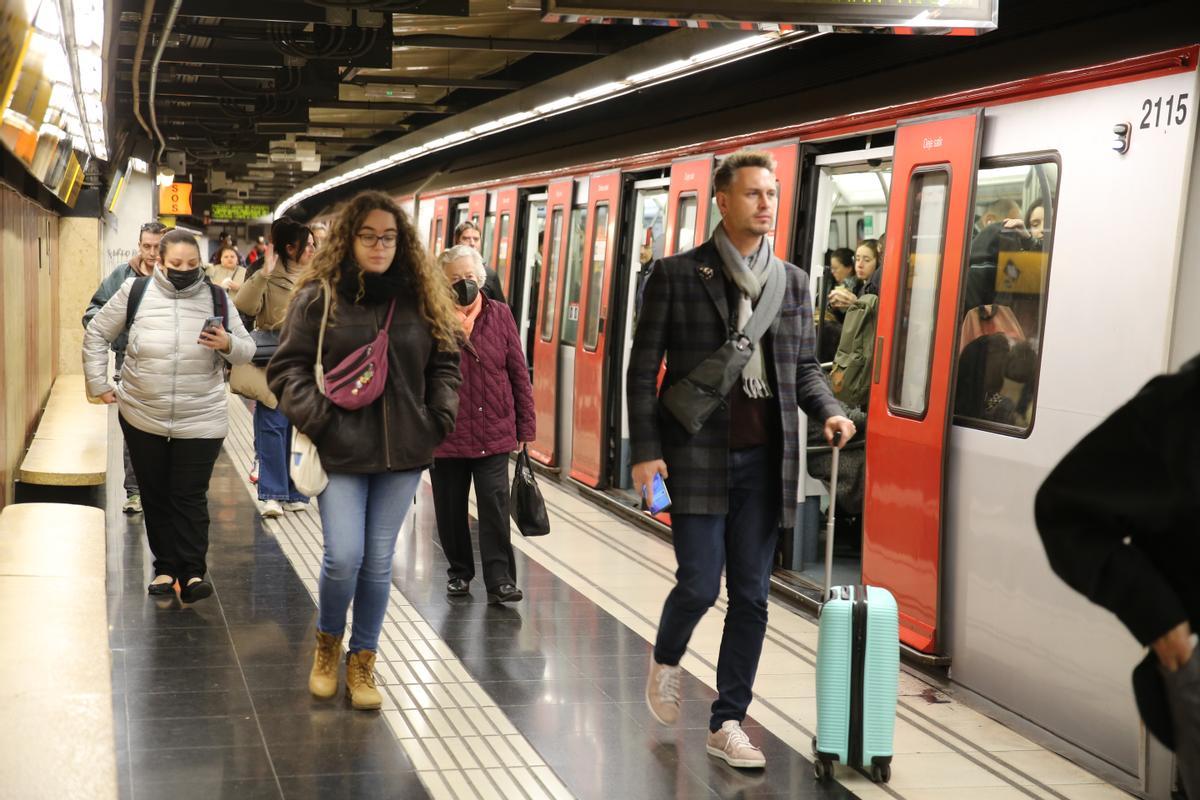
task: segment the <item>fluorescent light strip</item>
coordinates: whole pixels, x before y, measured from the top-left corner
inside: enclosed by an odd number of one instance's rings
[[[806,31],[784,32],[775,31],[754,35],[637,73],[622,80],[609,82],[543,104],[530,111],[518,112],[437,138],[429,142],[379,159],[372,163],[331,178],[297,192],[281,202],[274,210],[278,218],[292,206],[314,195],[425,154],[516,127],[535,119],[542,119],[655,84],[750,55],[755,51],[771,45],[822,35]]]

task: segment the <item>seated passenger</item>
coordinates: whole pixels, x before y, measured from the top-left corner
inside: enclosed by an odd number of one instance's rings
[[[868,405],[877,315],[878,295],[882,274],[877,240],[867,239],[860,244],[855,255],[856,295],[843,288],[835,289],[830,298],[830,305],[837,307],[847,302],[847,294],[852,298],[845,307],[846,311],[830,377],[835,396],[847,407],[866,409]]]
[[[510,453],[531,443],[535,437],[535,414],[531,385],[516,323],[507,305],[482,295],[481,288],[486,278],[479,252],[461,244],[444,251],[438,260],[454,292],[463,329],[466,351],[461,363],[463,381],[459,388],[459,411],[454,430],[436,450],[431,479],[438,535],[449,564],[447,594],[453,596],[467,595],[475,570],[467,504],[473,480],[475,488],[480,553],[488,601],[494,603],[518,601],[524,596],[516,585],[513,552],[510,542],[508,465]]]
[[[1025,227],[1031,238],[1028,246],[1032,249],[1041,249],[1044,242],[1046,210],[1047,204],[1043,198],[1038,198],[1030,207],[1025,217]]]
[[[827,287],[825,308],[819,328],[818,347],[818,360],[823,363],[831,361],[836,352],[846,310],[835,308],[830,302],[834,288],[844,288],[853,292],[857,284],[855,275],[854,252],[848,248],[838,248],[830,252],[825,286]]]
[[[996,278],[1000,252],[1005,251],[1017,251],[1028,249],[1033,240],[1027,229],[1018,204],[1011,199],[1001,199],[992,203],[980,220],[980,228],[972,240],[969,257],[965,294],[965,307],[971,308],[996,302]]]

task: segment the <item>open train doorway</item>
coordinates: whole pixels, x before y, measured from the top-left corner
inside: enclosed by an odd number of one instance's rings
[[[525,196],[521,230],[522,238],[519,267],[510,294],[510,304],[516,312],[520,337],[532,377],[533,353],[533,341],[542,269],[543,240],[546,223],[546,209],[547,195],[543,192]]]
[[[815,202],[812,206],[812,252],[798,254],[797,260],[809,273],[817,329],[818,357],[827,373],[831,370],[841,342],[850,304],[875,289],[867,284],[880,265],[886,240],[888,205],[892,174],[892,147],[878,147],[817,155],[811,167],[816,171]],[[802,471],[801,506],[791,541],[783,548],[782,578],[803,588],[819,588],[824,582],[824,523],[829,502],[827,487],[831,457],[817,430],[809,430],[806,470]],[[842,401],[864,435],[849,444],[841,455],[838,501],[835,515],[833,585],[861,583],[863,501],[865,486],[865,441],[866,397]]]

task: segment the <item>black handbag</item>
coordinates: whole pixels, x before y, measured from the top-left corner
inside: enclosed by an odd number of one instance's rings
[[[671,385],[661,396],[661,403],[690,435],[698,433],[714,411],[725,405],[725,398],[739,379],[752,353],[749,339],[741,334],[733,333],[729,340],[694,368],[688,375]]]
[[[528,537],[547,535],[550,531],[549,520],[543,497],[537,485],[526,447],[517,455],[516,470],[511,489],[510,506],[511,517],[522,535]]]
[[[280,334],[279,330],[256,330],[251,331],[251,336],[255,344],[255,352],[250,362],[256,366],[266,366],[278,348]]]

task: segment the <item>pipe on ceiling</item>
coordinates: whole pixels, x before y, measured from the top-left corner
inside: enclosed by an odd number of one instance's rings
[[[152,127],[160,143],[155,162],[160,161],[166,148],[166,141],[158,126],[155,104],[158,70],[170,34],[183,0],[173,0],[160,38],[151,69],[149,92],[149,107]]]
[[[611,43],[594,43],[574,41],[460,36],[428,34],[418,34],[398,37],[393,40],[393,49],[412,48],[475,50],[505,52],[595,56],[613,54],[616,49]]]
[[[154,7],[155,0],[145,0],[134,57],[131,80],[133,95],[133,110],[136,119],[149,137],[153,140],[153,134],[141,114],[140,107],[140,76],[143,53]]]

